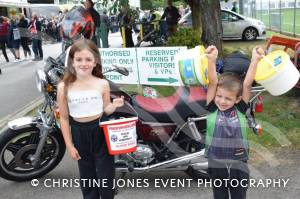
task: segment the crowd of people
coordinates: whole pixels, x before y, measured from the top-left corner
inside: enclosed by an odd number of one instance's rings
[[[20,53],[20,47],[22,47],[24,54],[24,60],[31,59],[34,61],[38,61],[43,59],[43,53],[42,44],[45,40],[55,42],[62,42],[62,50],[64,50],[65,37],[61,27],[62,20],[68,11],[69,10],[59,11],[59,14],[50,18],[43,16],[32,15],[31,19],[26,18],[23,14],[13,15],[9,18],[4,16],[0,16],[0,46],[6,62],[10,61],[7,55],[6,49],[10,50],[14,57],[14,62],[18,62],[22,59]],[[95,44],[99,47],[105,48],[109,47],[108,40],[109,31],[114,32],[120,31],[125,47],[134,47],[132,36],[133,31],[137,33],[140,31],[139,23],[146,21],[150,22],[164,20],[166,25],[160,28],[166,35],[170,36],[176,32],[178,20],[187,12],[188,8],[184,8],[181,4],[178,9],[172,4],[172,0],[168,0],[168,5],[163,12],[158,10],[150,10],[149,12],[145,12],[138,9],[134,16],[130,11],[129,6],[125,6],[119,11],[118,15],[110,15],[110,17],[105,9],[101,15],[95,10],[93,1],[89,0],[85,0],[84,4],[86,11],[92,16],[92,22],[89,34],[85,34],[84,37],[88,39],[92,39]],[[29,47],[30,43],[32,45],[31,50]],[[122,27],[124,27],[124,34],[122,31]]]
[[[147,11],[143,11],[138,9],[133,12],[129,11],[129,7],[124,6],[119,12],[116,18],[113,16],[114,21],[116,19],[117,22],[121,31],[121,35],[123,39],[123,43],[125,40],[125,47],[134,47],[132,40],[132,34],[133,32],[137,33],[140,32],[141,26],[146,23],[150,23],[154,25],[154,27],[159,27],[159,31],[161,32],[161,35],[165,35],[168,37],[173,35],[177,30],[177,25],[179,20],[189,11],[190,7],[185,7],[181,4],[178,8],[173,5],[173,0],[168,0],[166,8],[162,10],[158,9],[152,9]],[[125,34],[123,36],[122,30],[122,26],[125,30],[124,31]]]
[[[24,59],[31,59],[31,57],[33,61],[43,60],[43,56],[41,32],[41,28],[42,24],[36,14],[33,14],[30,20],[26,18],[23,14],[18,15],[14,15],[10,18],[2,16],[0,18],[0,42],[2,53],[7,63],[10,61],[8,57],[6,51],[6,47],[10,50],[14,57],[14,62],[19,62],[21,59],[20,51],[20,47],[24,48],[23,49],[24,55]],[[32,48],[33,54],[29,47],[30,41],[32,44]]]

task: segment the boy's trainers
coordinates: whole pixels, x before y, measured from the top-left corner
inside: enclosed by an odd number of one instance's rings
[[[22,60],[18,59],[15,59],[14,62],[20,62]]]

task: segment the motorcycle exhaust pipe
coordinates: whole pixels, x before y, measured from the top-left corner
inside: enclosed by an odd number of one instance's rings
[[[188,167],[193,166],[193,168],[197,168],[202,169],[207,168],[207,161],[200,162],[196,160],[204,156],[204,148],[203,150],[190,154],[163,162],[151,165],[144,167],[136,167],[132,168],[133,173],[134,172],[140,172],[165,171],[166,169],[169,171],[183,171],[188,169]],[[128,172],[129,168],[125,167],[117,167],[116,170],[118,172]]]

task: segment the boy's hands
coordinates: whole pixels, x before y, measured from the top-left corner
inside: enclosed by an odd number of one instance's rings
[[[255,47],[254,47],[252,51],[252,55],[251,62],[258,63],[260,60],[265,54],[265,53],[262,47],[258,46],[257,46]]]
[[[216,61],[216,60],[218,56],[218,50],[215,46],[211,45],[207,47],[205,51],[205,52],[207,56],[209,61],[217,62]]]
[[[242,98],[246,104],[247,103],[248,103],[251,96],[251,89],[253,81],[255,77],[257,66],[257,65],[261,58],[265,55],[264,51],[261,47],[257,46],[255,47],[254,47],[252,51],[252,55],[251,62],[249,67],[245,78],[243,84],[243,91]]]

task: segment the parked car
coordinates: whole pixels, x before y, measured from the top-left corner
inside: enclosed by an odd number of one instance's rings
[[[223,39],[226,38],[241,38],[245,40],[254,40],[258,37],[264,36],[266,33],[265,28],[266,30],[266,28],[263,22],[259,20],[243,16],[229,10],[222,9],[221,12],[221,18],[223,29]],[[182,17],[178,22],[179,26],[186,27],[192,27],[192,18],[191,11],[190,11]]]

